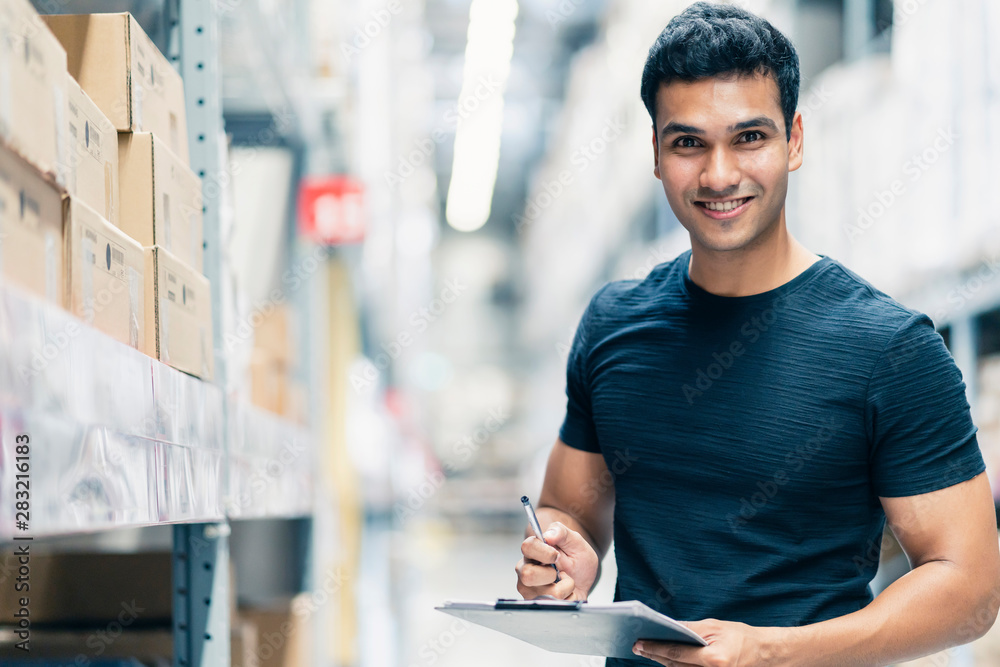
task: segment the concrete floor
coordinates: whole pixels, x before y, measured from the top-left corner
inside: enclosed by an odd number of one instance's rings
[[[491,534],[460,538],[426,524],[420,531],[415,531],[406,538],[406,559],[411,563],[409,592],[405,594],[406,606],[400,615],[409,622],[402,630],[399,667],[469,667],[500,667],[542,665],[549,667],[603,667],[603,658],[552,653],[520,641],[433,610],[446,600],[493,601],[500,597],[519,598],[515,587],[516,575],[513,568],[520,556],[520,534]],[[606,562],[602,580],[590,599],[611,602],[615,573],[613,557]]]

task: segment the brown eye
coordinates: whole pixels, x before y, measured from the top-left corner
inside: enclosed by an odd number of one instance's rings
[[[741,138],[742,143],[750,143],[762,140],[764,136],[761,132],[757,131],[752,131],[745,133]]]
[[[675,146],[683,148],[693,148],[697,146],[697,140],[692,137],[682,137],[675,142]]]

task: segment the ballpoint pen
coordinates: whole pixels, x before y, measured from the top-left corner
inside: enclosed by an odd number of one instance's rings
[[[545,544],[548,544],[543,537],[541,528],[528,496],[521,496],[521,500],[527,515],[529,524],[535,534],[535,536]],[[560,582],[560,577],[558,567],[553,562],[551,565],[556,572],[556,582]]]

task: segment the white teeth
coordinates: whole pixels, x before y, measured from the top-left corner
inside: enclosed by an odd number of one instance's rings
[[[747,197],[742,199],[723,202],[706,202],[704,206],[710,210],[726,212],[738,207],[747,201]]]

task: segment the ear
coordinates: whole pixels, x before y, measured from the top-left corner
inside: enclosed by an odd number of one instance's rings
[[[790,137],[788,141],[788,160],[789,164],[788,168],[789,172],[797,170],[803,164],[803,152],[804,148],[803,143],[804,139],[803,122],[801,113],[796,112],[793,118]]]
[[[659,164],[658,143],[656,129],[655,124],[652,129],[652,141],[654,156],[654,173],[655,177],[659,180],[660,179]]]

